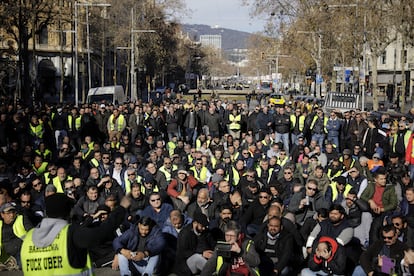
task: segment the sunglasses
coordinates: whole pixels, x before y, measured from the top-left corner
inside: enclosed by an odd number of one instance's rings
[[[317,189],[318,188],[315,188],[307,187],[308,190],[315,191],[316,193]]]
[[[386,240],[391,240],[395,237],[393,236],[383,236],[383,239]]]
[[[162,199],[158,198],[156,199],[152,199],[149,201],[153,202],[160,201]]]
[[[269,197],[267,196],[259,196],[259,198],[263,199],[267,199]]]

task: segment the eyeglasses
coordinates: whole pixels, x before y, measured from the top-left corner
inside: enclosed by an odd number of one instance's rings
[[[122,163],[116,162],[116,163],[113,164],[117,165],[122,165]]]
[[[311,191],[315,191],[316,193],[317,189],[318,188],[315,188],[307,187],[307,189]]]
[[[111,159],[108,157],[102,157],[102,159]]]
[[[171,162],[166,162],[163,164],[167,165],[171,164]]]
[[[152,199],[149,201],[153,202],[160,201],[162,199],[158,198],[156,199]]]
[[[259,196],[259,198],[264,199],[268,199],[268,196]]]
[[[284,172],[285,175],[293,174],[291,172]]]
[[[286,155],[286,153],[281,153],[278,155]]]
[[[199,162],[195,163],[197,165],[202,165],[202,163],[197,163]]]
[[[246,155],[248,154],[248,152],[244,152],[241,154]]]
[[[247,174],[246,177],[250,177],[253,178],[254,176],[255,175],[251,175]]]
[[[132,173],[128,174],[128,176],[132,176],[137,175],[135,173]]]
[[[29,201],[21,201],[21,204],[29,204],[31,202]]]
[[[383,239],[386,240],[391,240],[395,237],[393,236],[383,236]]]

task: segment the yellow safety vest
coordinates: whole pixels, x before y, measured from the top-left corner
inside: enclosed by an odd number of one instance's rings
[[[36,152],[35,153],[43,158],[43,160],[49,160],[50,156],[51,158],[52,153],[49,149],[45,149],[45,150],[46,151],[42,152],[38,149],[34,151]]]
[[[177,146],[176,143],[175,143],[171,141],[170,140],[167,144],[167,147],[169,155],[170,156],[174,155],[174,151]]]
[[[167,182],[170,182],[171,180],[171,174],[170,172],[166,170],[164,166],[162,166],[159,168],[159,172],[160,171],[165,175]],[[172,171],[173,171],[177,170],[177,166],[175,165],[172,166]]]
[[[193,161],[194,158],[193,158],[191,154],[188,154],[187,157],[188,161],[188,165],[192,165]]]
[[[43,136],[43,125],[39,123],[37,126],[33,126],[31,123],[29,124],[32,135],[36,137],[41,139]]]
[[[238,171],[233,167],[232,166],[233,178],[233,183],[229,183],[230,185],[237,186],[239,184],[240,178]],[[224,176],[224,180],[229,181],[230,177],[229,173]]]
[[[194,178],[196,178],[199,182],[206,183],[207,177],[207,169],[206,167],[202,167],[200,173],[198,174],[196,169],[194,165],[193,167],[190,168],[191,172],[192,170],[194,174]]]
[[[90,163],[93,167],[97,168],[99,166],[99,162],[96,158],[92,158],[90,161]]]
[[[333,175],[331,177],[332,169],[329,168],[327,172],[327,175],[330,180],[331,180],[339,176],[343,173],[343,170],[340,170]]]
[[[23,220],[23,216],[21,215],[17,215],[12,227],[14,235],[23,240],[27,232],[24,226]],[[0,251],[2,247],[2,230],[3,222],[4,221],[0,220]]]
[[[38,176],[42,175],[46,170],[48,165],[48,163],[46,162],[42,162],[41,166],[38,168],[37,169],[34,165],[32,166],[33,170],[36,174]]]
[[[146,189],[143,184],[142,186],[141,184],[141,194],[145,195],[146,193]],[[159,191],[159,190],[158,186],[154,186],[153,188],[153,192],[156,193],[160,192]]]
[[[331,182],[333,183],[329,184],[331,186],[332,194],[332,201],[335,201],[337,199],[338,195],[338,191],[336,186],[336,182]],[[352,189],[352,185],[348,184],[346,184],[344,192],[344,197],[346,197],[351,189]]]
[[[22,270],[25,275],[35,276],[62,275],[93,275],[92,264],[89,254],[87,256],[87,261],[84,268],[75,268],[70,265],[68,254],[68,233],[69,225],[66,225],[55,238],[55,240],[49,245],[45,247],[36,247],[33,242],[33,230],[30,230],[23,242],[21,249]]]
[[[315,115],[310,126],[310,129],[313,130],[313,126],[314,128],[316,122],[319,117],[316,115]],[[326,126],[328,121],[328,117],[324,117],[323,124],[324,128],[324,132],[327,133],[327,131]]]
[[[262,168],[260,166],[256,168],[257,176],[260,177],[261,177],[262,172]],[[274,168],[270,168],[269,171],[269,173],[267,181],[269,183],[273,173]]]
[[[241,126],[240,122],[241,120],[241,115],[239,114],[235,116],[232,114],[230,114],[229,117],[230,122],[229,127],[230,130],[236,130],[236,131],[240,130]]]
[[[117,127],[118,127],[117,131],[121,131],[123,130],[122,128],[124,124],[125,119],[123,115],[121,113],[116,120],[117,122]],[[110,128],[110,131],[115,131],[115,124],[113,122],[113,114],[112,114],[109,119],[110,125],[109,124]]]
[[[404,135],[404,141],[405,149],[408,145],[408,142],[410,137],[412,133],[411,131],[406,131],[406,133]],[[394,139],[393,140],[392,149],[395,153],[395,146],[397,141],[396,137],[397,139],[397,134],[394,134],[393,137]]]
[[[217,256],[216,270],[215,275],[218,275],[222,266],[223,266],[224,261],[222,256]],[[248,252],[250,248],[250,247],[253,242],[252,240],[249,240],[247,245],[246,248],[246,252]],[[254,270],[256,276],[260,276],[260,275],[259,271],[255,268],[250,268],[253,270]]]
[[[305,122],[305,117],[304,115],[300,115],[299,118],[299,131],[302,132],[304,128]],[[290,116],[291,126],[292,131],[295,128],[296,124],[296,116],[293,114],[291,114]]]
[[[78,116],[75,120],[75,129],[78,130],[82,127],[81,126],[82,115]]]
[[[57,193],[64,193],[63,189],[62,184],[58,176],[57,176],[52,179],[52,184],[56,187],[57,191]],[[68,175],[66,180],[72,180],[72,178],[73,177],[69,176]]]

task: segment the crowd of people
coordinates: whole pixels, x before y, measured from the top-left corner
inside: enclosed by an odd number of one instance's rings
[[[255,105],[219,99],[192,101],[166,97],[156,103],[133,102],[115,105],[103,102],[78,106],[62,105],[37,108],[6,104],[0,105],[0,270],[21,270],[28,275],[42,275],[90,273],[94,267],[111,267],[119,270],[121,275],[321,275],[410,275],[414,270],[414,107],[406,115],[394,118],[389,115],[352,110],[343,112],[324,110],[315,103],[293,102],[279,107],[260,102]],[[59,248],[68,248],[68,254],[55,256]]]

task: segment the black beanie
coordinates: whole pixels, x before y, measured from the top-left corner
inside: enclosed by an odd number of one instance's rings
[[[61,193],[56,193],[54,194],[46,197],[45,199],[46,209],[46,213],[47,217],[52,218],[61,218],[66,219],[69,217],[72,206],[72,202],[70,200],[65,194]]]

